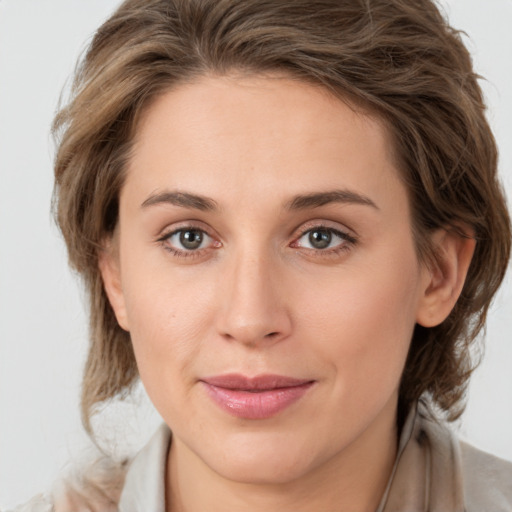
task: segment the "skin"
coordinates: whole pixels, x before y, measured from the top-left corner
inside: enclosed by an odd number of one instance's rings
[[[139,125],[125,184],[121,192],[119,226],[99,262],[105,286],[120,325],[130,332],[141,377],[149,396],[173,433],[167,473],[168,511],[227,510],[251,511],[332,510],[371,511],[377,507],[394,463],[397,435],[395,423],[399,383],[415,323],[434,326],[447,316],[460,292],[472,253],[473,242],[441,230],[432,235],[442,257],[435,269],[419,263],[412,236],[407,191],[401,182],[385,126],[377,119],[357,111],[320,88],[279,76],[209,76],[166,92],[149,107]],[[302,399],[269,419],[252,420],[234,417],[218,407],[205,392],[201,378],[234,372],[249,376],[271,373],[315,381]],[[294,197],[342,190],[343,194],[323,205],[304,200],[301,208],[292,208]],[[204,233],[199,249],[186,249],[179,238],[188,228]],[[326,248],[313,247],[309,234],[320,226],[332,238]],[[175,193],[199,195],[213,208],[203,209]]]

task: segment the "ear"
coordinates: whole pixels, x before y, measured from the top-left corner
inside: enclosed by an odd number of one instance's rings
[[[425,275],[424,280],[423,293],[420,298],[416,322],[425,327],[433,327],[438,325],[446,319],[457,302],[463,287],[475,248],[476,242],[472,236],[462,234],[453,230],[440,229],[431,236],[435,249],[436,258],[435,262],[425,267],[424,271]],[[467,233],[469,230],[462,230]]]
[[[129,326],[126,311],[126,306],[121,281],[121,273],[118,246],[115,234],[114,237],[108,240],[103,246],[98,257],[98,265],[102,277],[104,288],[119,325],[124,330],[129,331]]]

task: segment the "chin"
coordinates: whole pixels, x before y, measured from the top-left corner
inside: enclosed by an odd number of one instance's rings
[[[211,469],[224,478],[244,484],[264,485],[277,484],[284,484],[294,481],[310,471],[315,464],[311,448],[306,446],[304,442],[287,434],[263,435],[243,433],[236,436],[238,438],[229,443],[229,447],[223,446],[216,447],[223,453],[211,452],[205,458]]]

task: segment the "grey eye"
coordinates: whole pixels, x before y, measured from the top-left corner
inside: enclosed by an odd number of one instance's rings
[[[194,251],[205,247],[212,243],[211,237],[202,230],[193,228],[180,229],[174,232],[165,238],[168,244],[175,249],[179,251]]]
[[[308,235],[308,240],[311,247],[317,249],[324,249],[330,246],[332,239],[332,232],[326,229],[322,229],[318,228],[310,231]]]
[[[327,249],[333,249],[339,247],[349,246],[351,244],[355,243],[355,239],[351,235],[333,228],[319,226],[308,230],[302,234],[298,240],[294,244],[295,247],[301,247],[321,251]]]
[[[183,230],[179,232],[179,241],[183,248],[188,250],[192,250],[200,248],[204,237],[202,232],[198,230]]]

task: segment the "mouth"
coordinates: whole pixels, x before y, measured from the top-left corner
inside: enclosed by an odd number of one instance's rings
[[[302,398],[314,384],[314,380],[299,379],[277,375],[262,375],[254,377],[248,377],[237,374],[228,374],[205,378],[201,380],[208,395],[222,410],[236,417],[255,420],[260,419],[266,419],[276,415]]]

